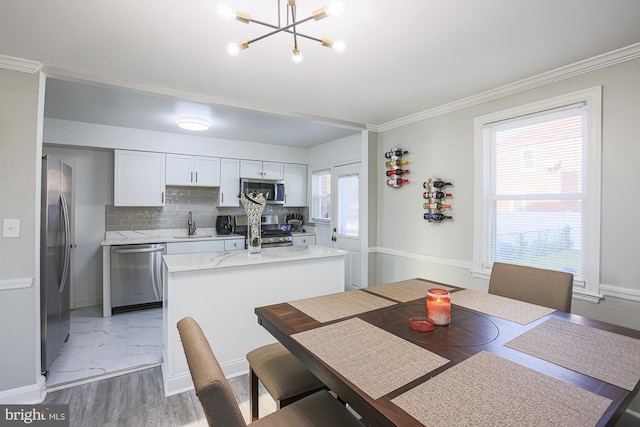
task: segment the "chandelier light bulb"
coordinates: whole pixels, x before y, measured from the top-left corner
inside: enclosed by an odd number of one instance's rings
[[[292,52],[291,58],[294,63],[301,63],[303,60],[303,55],[299,48],[294,48]]]
[[[343,41],[345,40],[335,40],[332,47],[335,52],[339,53],[343,53],[346,49],[346,43]]]
[[[236,56],[239,54],[240,50],[240,48],[238,44],[233,42],[227,43],[226,50],[229,56]]]
[[[235,11],[232,8],[225,4],[222,4],[218,6],[218,14],[219,18],[226,21],[227,20],[235,19],[236,15]]]

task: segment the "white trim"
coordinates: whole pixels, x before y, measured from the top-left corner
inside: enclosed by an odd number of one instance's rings
[[[634,289],[603,284],[599,286],[600,291],[603,296],[609,296],[635,302],[640,302],[640,291]]]
[[[23,59],[19,58],[2,55],[0,55],[0,68],[3,68],[15,71],[24,72],[32,74],[37,72],[41,70],[42,64],[38,62]]]
[[[5,404],[35,404],[43,402],[46,396],[45,380],[45,376],[38,376],[35,384],[33,384],[17,388],[0,391],[0,403]]]
[[[430,118],[453,112],[535,88],[548,84],[635,59],[640,58],[640,42],[632,45],[565,66],[527,78],[472,96],[455,101],[376,126],[370,125],[366,126],[373,131],[382,132],[414,123]]]
[[[467,269],[471,270],[472,263],[467,261],[459,260],[428,255],[420,254],[392,249],[386,248],[377,247],[373,248],[369,248],[369,253],[378,253],[402,257],[406,258],[435,263],[437,264],[450,266]]]
[[[27,278],[20,278],[12,279],[0,280],[0,291],[12,290],[17,289],[22,289],[31,287],[34,282],[34,278],[32,276]]]
[[[602,298],[602,295],[595,293],[589,292],[589,291],[577,288],[574,285],[572,295],[573,299],[590,303],[594,304],[598,304]]]

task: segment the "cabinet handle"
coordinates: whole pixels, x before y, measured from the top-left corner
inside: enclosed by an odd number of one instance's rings
[[[191,172],[191,175],[190,182],[194,183],[193,182],[193,172]]]
[[[224,193],[221,193],[221,203],[224,203]]]
[[[196,170],[195,177],[195,181],[197,184],[198,180],[198,173]]]
[[[161,195],[161,203],[165,204],[164,203],[164,190]]]

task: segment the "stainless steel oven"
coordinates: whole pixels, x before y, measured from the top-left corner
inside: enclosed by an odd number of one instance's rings
[[[261,235],[262,241],[261,246],[262,248],[286,246],[293,246],[293,240],[291,230],[291,225],[287,224],[280,224],[278,220],[278,215],[265,215],[261,217]],[[245,248],[247,248],[246,238],[248,229],[248,217],[244,215],[234,217],[234,232],[245,236]]]

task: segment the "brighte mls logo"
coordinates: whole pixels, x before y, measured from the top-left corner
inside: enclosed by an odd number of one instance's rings
[[[9,426],[20,426],[29,425],[45,427],[69,427],[69,405],[0,405],[0,427]]]

